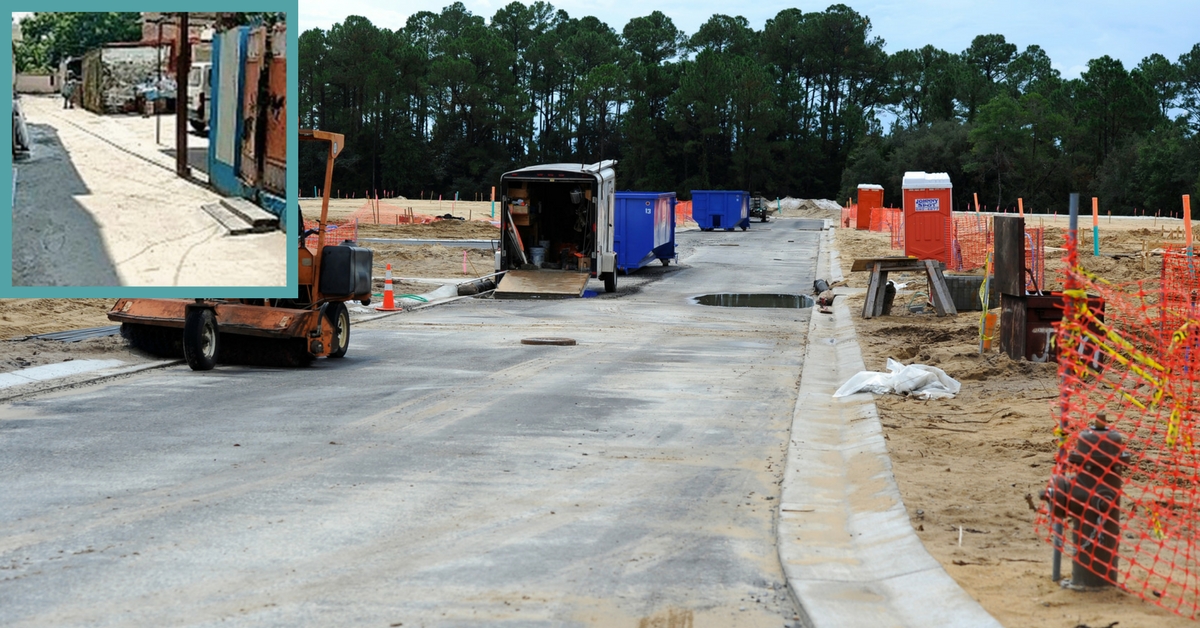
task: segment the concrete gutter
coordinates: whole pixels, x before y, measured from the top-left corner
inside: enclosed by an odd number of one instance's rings
[[[26,396],[85,385],[90,385],[144,371],[184,364],[184,359],[164,359],[150,362],[120,365],[108,368],[34,381],[27,384],[14,385],[0,389],[0,402],[7,402]]]
[[[959,586],[927,551],[912,528],[896,484],[873,397],[866,393],[836,400],[830,395],[850,376],[865,369],[850,310],[843,298],[834,302],[832,315],[813,312],[791,435],[778,521],[778,549],[788,584],[806,625],[815,628],[964,626],[997,628],[1001,625]],[[823,232],[817,276],[833,282],[842,278],[833,244],[833,231]]]

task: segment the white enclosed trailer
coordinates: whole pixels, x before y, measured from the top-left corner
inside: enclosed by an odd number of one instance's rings
[[[496,298],[547,298],[581,297],[591,276],[602,280],[607,292],[615,292],[617,278],[616,257],[613,247],[614,231],[615,159],[591,164],[548,164],[531,166],[503,174],[500,187],[502,244],[496,256],[496,271],[508,271],[496,290]]]

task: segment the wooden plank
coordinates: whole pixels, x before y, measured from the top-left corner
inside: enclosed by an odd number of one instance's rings
[[[1025,295],[1025,230],[1023,217],[1005,216],[996,216],[994,220],[995,228],[995,280],[997,284],[997,291],[1002,294]]]
[[[875,309],[875,304],[878,297],[878,288],[880,281],[881,269],[880,271],[881,262],[876,261],[870,277],[869,283],[862,316],[865,320],[873,317]]]
[[[522,240],[514,222],[511,212],[507,209],[503,210],[507,213],[507,222],[509,229],[510,235],[517,251],[518,255],[522,265],[528,264],[528,262],[523,249],[524,249]]]
[[[916,264],[915,269],[920,270],[920,260],[908,257],[894,257],[864,258],[856,258],[852,265],[851,272],[858,272],[871,270],[877,262],[889,266],[894,264],[903,265],[911,265]],[[888,268],[891,270],[902,270],[899,268]]]
[[[886,302],[886,298],[888,279],[888,270],[881,269],[879,272],[879,280],[877,283],[873,316],[877,317],[883,315]]]
[[[940,267],[932,260],[925,260],[926,271],[929,278],[932,300],[939,317],[950,315],[957,315],[957,310],[950,295],[945,279]]]
[[[590,276],[589,273],[551,270],[537,270],[529,271],[513,270],[506,273],[494,292],[494,299],[554,299],[577,298],[582,296]]]
[[[1001,293],[1000,343],[1000,351],[1006,354],[1013,360],[1020,360],[1025,357],[1027,316],[1026,297]]]

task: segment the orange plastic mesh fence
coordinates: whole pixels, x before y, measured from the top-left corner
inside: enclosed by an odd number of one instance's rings
[[[877,232],[889,232],[893,234],[893,239],[898,227],[902,232],[903,218],[903,210],[896,208],[873,208],[871,212],[871,219],[870,230]]]
[[[952,216],[952,256],[950,266],[952,270],[961,271],[967,271],[982,268],[986,260],[986,256],[992,245],[992,228],[990,217],[972,212],[954,212]]]
[[[325,245],[336,245],[346,240],[357,241],[357,224],[352,220],[340,222],[326,221]],[[309,235],[305,240],[305,247],[315,253],[318,243],[318,235]],[[303,220],[303,227],[305,231],[318,228],[318,221],[312,220]]]
[[[856,203],[841,208],[841,226],[847,228],[855,228],[857,221],[858,207]]]
[[[675,205],[675,214],[676,224],[679,225],[692,220],[692,201],[677,201]]]
[[[991,216],[983,215],[973,212],[954,212],[951,217],[949,238],[951,245],[951,253],[947,268],[954,271],[970,271],[983,268],[988,253],[994,246],[994,229]],[[1027,226],[1025,230],[1025,261],[1030,273],[1026,278],[1026,289],[1032,292],[1045,287],[1045,258],[1044,227]],[[892,249],[903,250],[905,228],[902,210],[884,210],[892,213],[880,218],[880,224],[890,231]]]
[[[1039,534],[1048,541],[1063,543],[1065,563],[1075,562],[1097,576],[1141,598],[1196,620],[1200,606],[1200,557],[1196,554],[1200,520],[1200,457],[1197,450],[1197,418],[1200,414],[1200,266],[1194,258],[1171,251],[1164,255],[1161,278],[1115,285],[1078,268],[1075,242],[1069,241],[1064,316],[1056,331],[1061,396],[1053,409],[1058,447],[1054,471],[1035,525]],[[1107,429],[1089,427],[1101,419],[1107,421]]]
[[[434,221],[435,216],[414,213],[411,207],[396,204],[383,199],[369,199],[352,215],[351,220],[356,220],[362,224],[387,224],[391,225],[408,224],[426,224]],[[443,206],[448,212],[451,205],[447,202]]]

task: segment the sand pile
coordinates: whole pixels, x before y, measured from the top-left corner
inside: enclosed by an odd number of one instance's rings
[[[798,199],[787,197],[778,201],[783,216],[829,219],[836,221],[840,218],[841,207],[834,201],[826,199]]]

